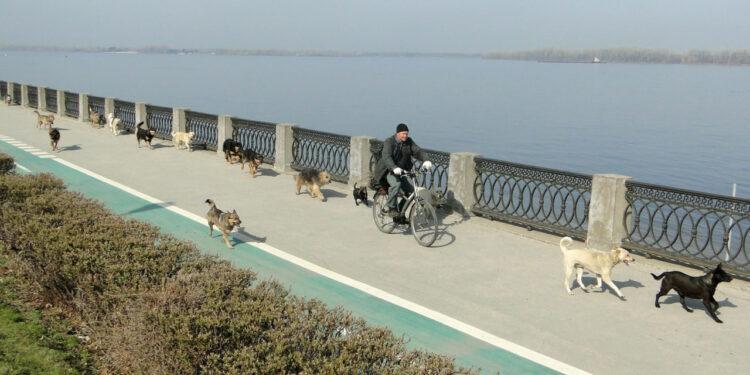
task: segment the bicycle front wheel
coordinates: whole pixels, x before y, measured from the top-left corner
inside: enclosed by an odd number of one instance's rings
[[[386,205],[388,197],[387,193],[378,191],[373,197],[372,212],[374,221],[379,230],[384,233],[392,233],[395,229],[397,225],[392,218],[384,214],[383,214],[382,210]]]
[[[431,246],[437,238],[438,234],[438,220],[434,209],[429,203],[422,199],[418,198],[415,201],[410,214],[410,223],[413,234],[417,242],[421,245],[427,247]]]

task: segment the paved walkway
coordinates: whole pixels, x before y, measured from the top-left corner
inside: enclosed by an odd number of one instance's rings
[[[323,190],[330,200],[324,204],[305,195],[295,196],[293,178],[262,168],[263,175],[252,179],[237,166],[229,166],[213,152],[175,150],[169,142],[156,141],[156,149],[138,149],[133,135],[114,136],[104,129],[95,129],[71,119],[57,119],[62,136],[61,150],[55,157],[122,184],[200,217],[206,212],[205,198],[213,198],[221,209],[236,208],[243,220],[244,232],[242,238],[268,245],[311,263],[470,326],[588,372],[600,374],[685,373],[744,373],[750,365],[748,357],[740,351],[750,338],[750,322],[743,311],[750,300],[750,286],[741,280],[722,285],[717,293],[724,325],[714,323],[696,302],[697,312],[688,315],[680,306],[676,296],[667,297],[659,311],[653,307],[653,297],[659,285],[647,273],[683,268],[639,257],[631,267],[618,266],[613,278],[629,300],[622,302],[609,292],[585,294],[577,288],[573,297],[563,291],[559,238],[481,219],[463,220],[455,215],[444,218],[447,232],[437,248],[418,247],[410,233],[387,235],[376,231],[368,208],[355,206],[345,186],[331,185]],[[42,150],[49,150],[46,132],[35,128],[35,116],[30,109],[0,105],[0,134]],[[412,338],[415,346],[425,347],[457,356],[460,362],[496,370],[460,344],[442,345],[408,335],[409,327],[422,327],[407,321],[392,324],[388,317],[399,314],[376,304],[371,311],[352,309],[376,324],[384,324]],[[336,299],[325,293],[330,284],[304,285],[289,272],[278,269],[279,275],[270,270],[260,274],[275,276],[299,294],[315,296],[350,308],[348,301],[374,299],[366,294],[353,294]],[[254,249],[238,247],[233,253],[223,249],[219,238],[209,239],[205,228],[180,223],[177,228],[186,232],[204,231],[206,246],[249,267],[273,260],[247,257]],[[0,141],[0,150],[22,157],[18,162],[33,171],[53,169],[58,173],[69,173],[58,160],[40,158],[7,142]],[[157,211],[160,206],[140,203],[135,209],[117,211],[130,214]],[[96,181],[71,177],[65,181],[83,191]],[[502,355],[495,355],[504,374],[513,372]],[[114,197],[111,191],[101,191],[102,200]],[[380,308],[381,318],[368,315]],[[97,197],[94,188],[86,194]]]

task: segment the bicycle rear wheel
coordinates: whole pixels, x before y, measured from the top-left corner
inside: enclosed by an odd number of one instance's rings
[[[392,218],[382,212],[382,210],[385,206],[388,198],[387,193],[379,191],[373,196],[373,202],[372,206],[373,218],[376,225],[381,232],[386,233],[391,233],[396,229],[397,225]]]
[[[410,223],[413,234],[417,242],[421,245],[427,247],[431,246],[437,238],[438,234],[438,220],[434,209],[428,202],[418,197],[415,201],[410,213]]]

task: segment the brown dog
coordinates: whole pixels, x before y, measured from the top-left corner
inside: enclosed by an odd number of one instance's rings
[[[264,156],[250,149],[246,149],[241,152],[240,157],[241,167],[243,170],[246,162],[249,166],[249,171],[250,175],[254,178],[257,174],[257,170],[263,162]]]
[[[60,132],[55,128],[50,128],[48,132],[50,140],[50,143],[52,151],[57,151],[58,149],[58,144],[60,140]]]
[[[229,249],[233,249],[228,237],[233,228],[240,225],[241,221],[235,209],[230,212],[224,212],[218,209],[215,204],[211,199],[207,199],[205,202],[209,204],[210,208],[206,216],[209,228],[209,233],[212,238],[213,234],[213,227],[215,224],[222,234],[225,243]]]
[[[44,115],[35,110],[34,112],[37,114],[37,128],[40,128],[44,126],[51,128],[54,123],[54,115],[50,114],[51,115]]]
[[[101,123],[102,117],[99,113],[93,110],[89,107],[89,121],[91,122],[91,126],[99,128]]]
[[[315,169],[309,168],[301,171],[299,174],[295,176],[296,186],[296,192],[299,196],[302,185],[306,186],[309,193],[313,198],[321,198],[319,199],[325,203],[326,199],[320,190],[320,187],[331,182],[331,177],[329,173],[325,171],[319,171]]]

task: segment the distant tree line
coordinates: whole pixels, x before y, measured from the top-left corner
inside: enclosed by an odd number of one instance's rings
[[[624,63],[651,63],[674,64],[707,64],[730,65],[750,65],[750,50],[726,50],[720,51],[694,50],[678,53],[663,49],[621,48],[569,50],[549,48],[529,51],[497,52],[483,54],[482,57],[488,59],[515,60],[527,60],[545,62],[593,62],[595,58],[601,62]]]

